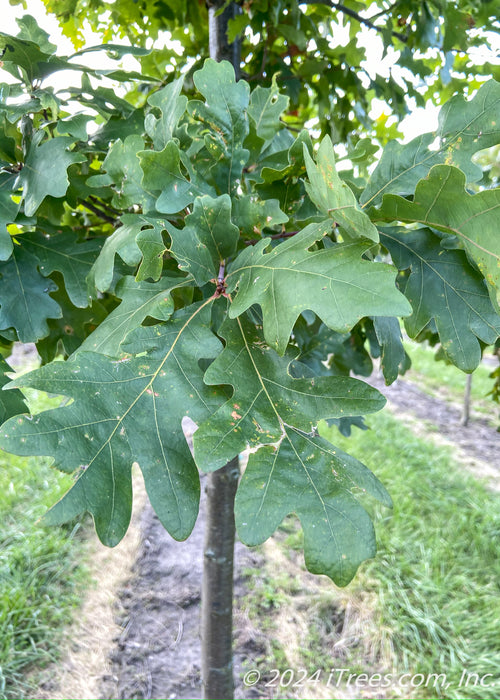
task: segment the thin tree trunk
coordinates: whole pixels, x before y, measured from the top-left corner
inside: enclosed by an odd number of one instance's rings
[[[202,671],[203,697],[207,700],[231,700],[234,696],[232,635],[234,539],[235,539],[234,502],[239,476],[239,458],[237,456],[222,468],[208,475],[206,489],[206,531],[205,536],[201,612]],[[217,11],[224,4],[224,0],[208,0],[210,57],[216,61],[227,60],[233,64],[237,80],[239,78],[240,52],[239,42],[229,45],[227,38],[228,21],[241,10],[235,3],[230,3],[221,14],[217,15]]]
[[[466,385],[464,395],[463,412],[462,414],[461,425],[467,426],[469,422],[470,416],[470,404],[471,396],[472,378],[472,374],[468,374],[466,378]]]
[[[228,43],[227,37],[228,21],[234,18],[241,12],[241,8],[234,2],[230,3],[221,14],[217,14],[219,9],[224,4],[224,0],[208,0],[209,28],[209,47],[210,57],[217,61],[227,60],[232,63],[236,74],[236,78],[240,79],[240,67],[241,45],[238,40],[231,44]]]
[[[206,488],[207,500],[207,515],[204,554],[204,565],[202,591],[202,617],[201,624],[203,693],[205,699],[224,699],[231,700],[234,696],[232,637],[233,581],[234,540],[235,536],[234,513],[234,501],[239,475],[239,461],[237,456],[221,469],[208,475]]]

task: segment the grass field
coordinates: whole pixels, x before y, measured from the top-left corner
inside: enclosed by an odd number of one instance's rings
[[[500,525],[500,497],[455,466],[451,451],[417,438],[386,412],[368,418],[371,430],[364,433],[357,432],[351,440],[331,435],[339,446],[350,451],[372,468],[391,493],[395,511],[376,510],[379,551],[377,558],[368,564],[354,583],[354,589],[376,592],[378,613],[381,628],[388,631],[399,670],[425,674],[446,673],[451,686],[443,695],[452,698],[498,698],[498,688],[457,688],[463,669],[481,676],[490,673],[500,683],[500,560],[498,556]]]
[[[403,378],[416,382],[420,388],[433,396],[463,405],[467,375],[454,366],[441,361],[435,361],[435,350],[425,344],[420,345],[411,341],[404,341],[405,348],[412,360],[412,365],[409,371],[405,374]],[[473,373],[472,378],[470,402],[472,410],[477,413],[497,421],[500,414],[498,405],[494,403],[488,395],[493,387],[493,380],[489,376],[495,367],[481,364]],[[485,354],[491,357],[491,352]]]
[[[64,475],[49,467],[47,460],[36,458],[20,458],[0,452],[0,699],[27,697],[36,684],[36,670],[57,658],[61,652],[61,641],[64,629],[80,599],[86,579],[85,569],[80,563],[84,545],[78,533],[78,526],[62,528],[46,528],[37,523],[38,518],[60,497],[72,482],[71,477]],[[58,401],[32,392],[31,398],[38,411],[47,408]]]
[[[351,438],[343,438],[336,429],[323,426],[321,433],[371,467],[388,489],[395,503],[393,512],[369,502],[366,506],[374,513],[379,551],[376,558],[362,566],[355,579],[346,589],[335,589],[325,580],[316,592],[311,581],[284,564],[284,558],[301,561],[302,534],[292,517],[285,521],[277,538],[279,552],[270,553],[279,562],[276,566],[264,564],[260,582],[248,571],[251,588],[246,610],[251,617],[257,609],[260,621],[278,641],[268,647],[268,658],[262,660],[262,668],[294,668],[294,657],[299,647],[303,666],[310,674],[321,668],[323,680],[332,668],[348,668],[355,673],[419,674],[413,687],[384,689],[384,696],[366,695],[362,697],[480,698],[498,700],[500,675],[500,561],[498,551],[500,528],[500,494],[495,494],[455,465],[451,451],[418,438],[386,411],[366,418],[371,431],[355,430]],[[330,694],[317,695],[319,688],[314,685],[308,689],[285,688],[279,697],[336,697]],[[280,629],[291,618],[298,620],[302,632],[292,644],[290,631],[280,639]],[[484,682],[497,681],[497,687],[480,687],[478,679],[469,674],[489,675]],[[468,687],[459,687],[460,678],[469,678]],[[348,615],[359,620],[345,627]],[[435,682],[432,674],[447,674]]]

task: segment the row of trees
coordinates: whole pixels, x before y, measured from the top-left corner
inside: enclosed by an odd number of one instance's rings
[[[112,5],[71,0],[45,0],[79,50],[63,58],[33,17],[23,16],[17,38],[0,33],[3,69],[11,75],[0,89],[0,340],[5,355],[14,341],[35,342],[44,366],[8,385],[1,399],[0,447],[16,454],[52,455],[58,468],[77,476],[71,491],[45,516],[48,523],[63,523],[88,510],[103,544],[117,545],[129,525],[132,497],[131,466],[140,464],[152,506],[174,538],[187,538],[198,516],[199,470],[209,473],[209,513],[224,520],[209,522],[206,559],[214,578],[206,577],[204,631],[208,654],[215,611],[230,599],[231,558],[234,516],[239,537],[250,546],[265,541],[290,511],[302,521],[306,567],[345,586],[361,562],[375,553],[374,527],[362,503],[368,493],[389,507],[392,499],[368,468],[318,435],[317,422],[326,418],[346,433],[385,403],[381,393],[349,375],[369,375],[376,357],[389,384],[408,367],[399,318],[410,337],[438,344],[441,357],[470,373],[478,366],[484,347],[499,341],[500,244],[497,229],[500,194],[492,164],[478,165],[475,155],[500,144],[500,84],[491,78],[495,65],[472,65],[467,51],[488,41],[499,28],[489,2],[344,3],[248,0],[242,3],[116,0]],[[394,139],[398,128],[370,118],[370,104],[377,96],[396,119],[430,99],[442,105],[438,129],[405,144]],[[140,63],[138,71],[87,68],[81,31],[85,19],[108,40],[128,37],[133,45],[105,44],[108,55],[117,59],[130,52]],[[206,697],[231,697],[230,639],[221,658],[205,657]],[[19,388],[27,386],[70,398],[62,407],[32,417],[27,414]],[[387,79],[373,71],[360,38],[365,28],[380,41],[381,51],[398,58]],[[149,50],[149,42],[165,30],[183,49]],[[198,425],[191,456],[181,424],[186,415]],[[249,446],[255,448],[238,486],[237,455]],[[62,90],[50,86],[50,77],[71,68],[72,79]],[[123,85],[122,93],[107,84],[110,79]],[[336,41],[342,27],[347,40]]]

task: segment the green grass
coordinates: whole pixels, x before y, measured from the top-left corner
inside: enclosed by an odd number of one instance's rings
[[[74,535],[79,527],[51,528],[42,527],[37,520],[65,491],[72,483],[71,477],[61,474],[48,466],[47,460],[36,458],[20,458],[0,452],[0,698],[17,698],[29,696],[36,681],[36,671],[59,656],[64,628],[71,619],[74,608],[78,605],[86,575],[80,561],[84,546],[81,538]],[[30,399],[34,401],[39,411],[58,403],[58,399],[49,399],[32,392]]]
[[[419,387],[431,395],[446,398],[458,404],[463,404],[467,375],[453,365],[447,364],[443,361],[434,360],[435,350],[425,344],[421,345],[410,341],[405,341],[404,346],[412,361],[411,369],[402,377],[418,383]],[[482,364],[473,372],[471,391],[471,409],[480,413],[489,416],[498,412],[498,407],[487,394],[492,390],[494,381],[489,376],[495,367]]]
[[[477,698],[499,698],[499,688],[456,688],[463,669],[482,675],[490,673],[500,684],[500,496],[490,491],[455,465],[450,451],[418,438],[387,413],[383,412],[367,419],[372,431],[355,431],[351,438],[343,438],[335,428],[321,430],[324,435],[368,465],[387,487],[394,501],[394,512],[374,506],[379,553],[376,558],[364,566],[350,587],[355,591],[376,593],[378,624],[389,632],[395,653],[398,672],[428,673],[446,673],[451,686],[441,694],[428,688],[422,697]]]

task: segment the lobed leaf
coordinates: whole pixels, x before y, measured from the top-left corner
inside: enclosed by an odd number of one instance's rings
[[[162,151],[141,151],[137,154],[139,158],[142,171],[142,186],[151,192],[160,193],[155,203],[155,207],[158,212],[169,214],[177,213],[192,203],[197,196],[205,194],[215,195],[215,190],[200,178],[193,174],[193,179],[187,179],[181,171],[181,155],[178,145],[173,141],[169,141]]]
[[[381,347],[381,367],[387,386],[396,380],[400,373],[404,373],[410,366],[410,360],[403,346],[401,330],[399,320],[394,317],[374,317],[373,322],[377,339]]]
[[[267,343],[281,354],[285,351],[295,322],[300,313],[307,309],[314,311],[331,329],[341,332],[349,331],[362,316],[409,315],[411,307],[395,286],[395,271],[390,266],[361,259],[367,244],[359,243],[337,244],[325,249],[308,250],[315,242],[327,235],[331,227],[331,221],[309,225],[298,234],[265,253],[270,241],[263,241],[243,251],[231,266],[227,278],[229,292],[237,287],[236,296],[228,313],[233,319],[255,304],[260,304],[263,313],[264,335]]]
[[[243,197],[235,198],[232,202],[232,219],[244,235],[253,236],[257,233],[262,233],[262,229],[275,226],[281,224],[288,223],[289,217],[281,210],[278,199],[270,199],[260,200],[251,195],[244,195]]]
[[[327,574],[338,586],[346,586],[352,579],[360,563],[376,554],[375,536],[372,521],[352,492],[359,494],[367,492],[387,506],[391,506],[391,499],[376,477],[361,463],[321,438],[304,434],[293,428],[286,427],[283,438],[277,447],[264,447],[251,455],[237,492],[235,503],[235,518],[238,535],[245,544],[253,546],[265,541],[289,513],[297,513],[304,531],[304,550],[306,567],[314,574]]]
[[[99,537],[104,544],[115,546],[126,533],[131,513],[131,466],[137,461],[143,473],[149,498],[161,522],[174,538],[183,539],[189,536],[197,516],[199,495],[199,478],[181,426],[182,417],[188,415],[197,422],[209,415],[218,401],[217,392],[203,384],[200,358],[216,356],[220,349],[220,343],[210,330],[210,310],[206,301],[182,310],[167,324],[136,329],[131,335],[128,349],[141,356],[117,361],[97,353],[79,353],[75,359],[62,363],[52,363],[18,379],[12,386],[29,386],[73,398],[72,404],[30,417],[11,419],[2,426],[0,437],[2,448],[13,453],[52,456],[58,468],[68,472],[78,470],[76,483],[44,518],[51,524],[66,522],[86,510],[92,514]]]
[[[271,140],[282,127],[280,123],[281,114],[287,109],[289,102],[289,97],[281,94],[277,85],[276,75],[273,75],[271,87],[265,88],[258,86],[252,91],[248,108],[248,115],[253,120],[256,132],[258,136],[266,141]]]
[[[11,417],[26,412],[26,405],[22,393],[18,390],[2,391],[3,387],[11,381],[5,373],[14,371],[0,354],[0,425]]]
[[[132,134],[123,139],[118,138],[109,148],[101,167],[103,173],[89,177],[86,182],[88,186],[93,187],[111,186],[115,193],[111,201],[113,206],[119,209],[126,209],[133,206],[141,206],[143,214],[154,212],[155,208],[156,197],[143,181],[143,171],[140,164],[139,155],[144,147],[144,138],[137,134]]]
[[[496,313],[489,298],[487,289],[480,274],[470,266],[462,250],[447,250],[442,247],[440,238],[427,229],[405,232],[397,230],[381,230],[381,242],[388,248],[395,263],[400,270],[410,270],[410,276],[402,283],[403,291],[413,306],[413,314],[404,321],[409,337],[416,338],[433,318],[434,319],[443,349],[450,360],[463,371],[471,372],[477,367],[481,359],[481,348],[478,338],[487,344],[494,343],[500,333],[500,318]]]
[[[18,176],[18,183],[23,189],[24,209],[27,216],[35,214],[40,205],[47,196],[59,198],[65,195],[69,186],[69,180],[67,174],[67,169],[71,164],[83,162],[86,158],[81,154],[67,151],[73,143],[73,138],[64,136],[55,137],[40,143],[40,139],[44,136],[43,132],[38,132],[32,142],[28,152],[24,166]]]
[[[185,218],[185,225],[183,229],[179,229],[166,222],[166,227],[172,239],[171,252],[177,260],[180,269],[191,274],[200,287],[217,276],[220,263],[235,254],[239,238],[239,230],[231,221],[231,198],[226,194],[214,199],[207,195],[195,199],[193,212]]]
[[[114,357],[119,355],[121,345],[129,333],[140,325],[147,316],[162,321],[168,320],[174,311],[174,303],[169,293],[174,289],[192,282],[183,277],[162,277],[157,283],[139,282],[132,277],[126,276],[119,281],[114,292],[122,301],[84,341],[78,351],[92,351]]]
[[[22,245],[24,249],[30,252],[39,260],[38,269],[43,276],[47,276],[56,271],[60,272],[64,278],[66,291],[73,304],[80,308],[88,307],[91,300],[86,280],[92,266],[98,255],[101,245],[99,241],[93,240],[78,242],[77,238],[73,232],[68,229],[59,233],[44,233],[37,231],[22,235]]]
[[[361,210],[352,191],[346,183],[341,180],[336,170],[334,149],[330,137],[326,136],[321,143],[316,158],[316,165],[311,157],[304,143],[304,158],[310,183],[305,183],[306,190],[311,200],[317,207],[321,213],[329,217],[341,227],[342,237],[349,242],[363,237],[376,242],[378,242],[378,232],[366,213]]]
[[[163,253],[166,249],[161,235],[165,225],[163,220],[138,214],[124,214],[121,218],[121,225],[105,241],[104,245],[89,274],[89,284],[102,293],[106,291],[112,286],[115,263],[115,257],[117,253],[127,265],[136,266],[141,263],[137,275],[138,282],[149,276],[159,279],[163,266]]]
[[[173,81],[163,88],[155,92],[148,97],[148,104],[157,109],[161,112],[161,116],[157,117],[152,113],[147,114],[145,121],[145,130],[152,140],[155,151],[161,151],[173,137],[176,128],[181,118],[186,111],[187,97],[180,94],[182,89],[184,79],[182,77]]]
[[[471,160],[472,154],[500,143],[500,121],[498,117],[500,106],[500,83],[490,80],[482,86],[471,100],[467,101],[461,96],[455,96],[444,105],[439,116],[439,126],[436,134],[427,133],[414,139],[409,144],[401,144],[394,140],[385,147],[381,158],[360,198],[360,203],[364,206],[381,204],[383,195],[391,193],[402,195],[413,193],[418,182],[425,177],[433,166],[443,164],[455,166],[464,172],[468,181],[478,181],[482,175],[481,168]],[[438,147],[430,150],[436,136],[439,140]]]
[[[11,196],[14,182],[16,176],[9,173],[0,173],[0,260],[6,260],[10,257],[13,247],[12,239],[7,228],[9,224],[13,223],[18,213],[20,206],[19,202],[14,202]]]
[[[37,269],[39,262],[37,258],[20,246],[15,246],[11,258],[6,262],[0,264],[0,277],[2,285],[2,294],[0,300],[0,330],[14,328],[21,342],[35,342],[49,334],[48,319],[60,318],[62,314],[61,309],[57,302],[50,297],[49,293],[57,290],[57,286],[52,280],[42,277]]]
[[[438,165],[431,170],[427,178],[418,183],[412,202],[395,195],[386,195],[382,205],[373,215],[374,220],[387,222],[398,221],[423,224],[457,237],[460,244],[476,264],[490,286],[498,292],[500,288],[500,240],[498,234],[498,218],[500,211],[500,188],[480,192],[474,195],[469,194],[465,189],[465,176],[459,169],[445,165]]]
[[[188,103],[187,109],[192,118],[206,126],[205,145],[213,161],[212,170],[214,179],[222,191],[230,194],[241,177],[243,168],[247,161],[249,153],[242,145],[249,129],[247,111],[249,100],[249,85],[244,81],[236,81],[233,66],[227,61],[218,62],[207,58],[202,69],[194,73],[193,80],[196,88],[206,101],[192,100]]]
[[[205,383],[212,385],[230,384],[234,390],[232,397],[198,428],[194,437],[195,460],[203,471],[212,471],[219,468],[248,446],[273,443],[282,439],[285,424],[292,425],[301,430],[310,431],[319,419],[358,415],[379,410],[386,401],[373,387],[349,377],[318,377],[295,379],[289,374],[289,366],[294,357],[290,354],[282,358],[264,343],[261,333],[254,324],[242,317],[235,320],[226,319],[219,332],[226,342],[224,350],[209,367],[204,378]]]

